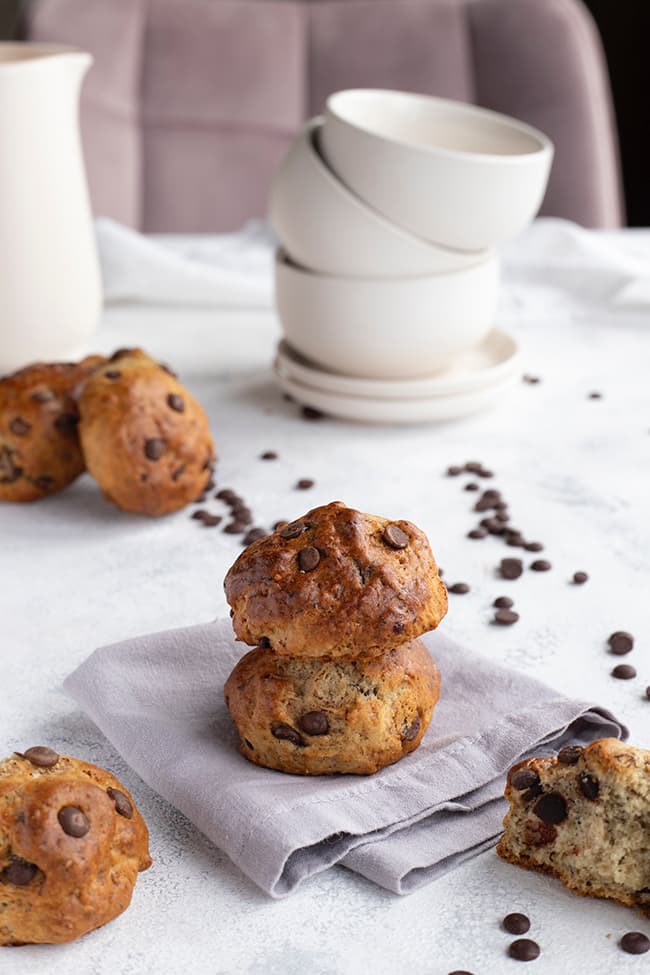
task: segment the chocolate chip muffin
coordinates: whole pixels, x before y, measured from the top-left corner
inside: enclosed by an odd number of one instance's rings
[[[86,469],[77,433],[78,415],[77,398],[86,380],[105,360],[99,356],[91,356],[78,363],[34,364],[0,380],[0,500],[23,502],[33,501],[58,492],[77,478]]]
[[[401,520],[395,522],[348,508],[339,501],[309,511],[305,516],[280,528],[271,535],[250,544],[231,567],[225,579],[225,593],[232,610],[233,628],[238,639],[248,644],[269,647],[281,655],[335,659],[379,655],[436,627],[447,611],[447,593],[425,534],[412,523]]]
[[[70,942],[113,919],[128,908],[138,872],[149,868],[148,830],[129,793],[112,774],[78,759],[60,755],[46,747],[37,746],[0,762],[0,945]]]
[[[371,774],[417,748],[428,726],[439,695],[440,675],[434,662],[421,641],[414,641],[379,656],[348,661],[281,657],[269,649],[257,648],[247,653],[236,666],[225,686],[226,704],[241,735],[241,752],[254,763],[281,771],[306,775],[340,773]]]
[[[140,349],[117,351],[87,384],[80,399],[80,437],[88,470],[97,481],[107,499],[126,511],[154,516],[160,516],[180,509],[200,495],[209,479],[215,458],[215,453],[206,415],[200,405],[166,367],[156,362]]]
[[[509,773],[506,794],[511,806],[504,820],[505,832],[497,847],[499,855],[513,864],[555,875],[569,888],[580,894],[614,899],[622,904],[635,905],[650,916],[650,859],[648,853],[648,833],[650,821],[650,752],[626,745],[615,739],[599,739],[585,747],[569,746],[561,750],[557,757],[532,759],[519,763]]]

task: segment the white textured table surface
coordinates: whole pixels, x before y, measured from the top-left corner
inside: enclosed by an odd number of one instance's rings
[[[209,412],[219,453],[218,482],[242,492],[262,525],[297,516],[308,507],[337,498],[361,509],[413,520],[427,531],[448,583],[470,582],[470,595],[451,597],[445,631],[493,658],[534,674],[563,691],[609,706],[630,725],[632,742],[650,746],[650,705],[643,693],[650,681],[648,591],[650,580],[650,322],[648,314],[569,313],[556,297],[543,312],[510,313],[506,324],[523,344],[524,368],[543,377],[537,387],[521,383],[498,411],[460,423],[438,427],[376,429],[333,421],[305,422],[272,384],[269,367],[277,329],[270,313],[140,307],[114,308],[107,313],[96,343],[98,352],[137,342],[175,367]],[[616,941],[625,930],[650,931],[650,922],[622,906],[572,897],[558,882],[507,866],[491,851],[405,899],[394,897],[340,868],[323,873],[285,901],[268,900],[184,819],[142,783],[60,690],[62,679],[97,645],[139,633],[206,620],[225,611],[222,575],[241,549],[237,539],[189,520],[189,510],[157,522],[123,515],[106,503],[86,476],[59,496],[33,506],[4,506],[0,511],[0,594],[2,665],[0,737],[4,754],[41,742],[112,768],[132,790],[150,827],[154,867],[139,879],[132,906],[120,919],[70,946],[6,949],[0,957],[0,971],[9,975],[144,975],[182,972],[300,975],[427,973],[441,975],[461,968],[480,975],[518,970],[505,953],[510,938],[499,929],[501,917],[514,910],[526,912],[543,953],[531,969],[539,975],[561,971],[601,973],[641,971],[648,961],[621,953]],[[502,489],[517,527],[545,543],[552,572],[527,572],[516,583],[499,581],[494,570],[501,556],[521,554],[496,539],[469,541],[465,533],[477,520],[470,510],[476,496],[461,490],[468,478],[445,478],[447,464],[479,459],[497,473],[489,485]],[[636,681],[616,681],[608,674],[618,659],[606,654],[605,639],[616,628],[633,631],[637,648],[625,660],[638,666]],[[522,619],[510,629],[489,626],[491,601],[503,592],[514,595]],[[299,477],[313,477],[317,485],[306,493],[292,489]],[[578,568],[590,573],[582,588],[567,582]],[[264,449],[279,451],[275,463],[257,459]],[[592,389],[604,393],[600,401],[587,398]]]

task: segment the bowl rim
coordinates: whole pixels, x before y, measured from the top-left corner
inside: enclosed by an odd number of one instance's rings
[[[407,149],[425,156],[440,156],[452,160],[457,159],[506,165],[520,165],[527,160],[543,158],[554,153],[554,145],[551,139],[540,130],[529,124],[500,112],[467,102],[403,90],[378,88],[352,88],[337,91],[328,96],[325,103],[325,128],[329,117],[338,122],[378,141]],[[445,148],[441,146],[430,146],[388,136],[342,114],[339,105],[352,96],[358,95],[390,99],[394,101],[410,101],[451,108],[461,115],[479,117],[528,136],[538,143],[538,148],[526,153],[487,153]]]
[[[498,265],[495,273],[499,273],[500,261],[495,250],[476,252],[484,255],[483,259],[469,265],[426,274],[408,275],[402,275],[395,277],[361,275],[347,276],[315,271],[305,267],[294,261],[283,245],[279,244],[275,249],[274,260],[274,267],[276,271],[281,268],[286,272],[309,279],[324,279],[348,286],[352,283],[375,284],[379,287],[417,282],[424,282],[445,277],[453,277],[474,272],[487,265]]]

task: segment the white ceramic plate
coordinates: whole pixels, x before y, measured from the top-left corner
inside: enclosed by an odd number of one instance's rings
[[[300,404],[312,407],[328,415],[357,422],[380,424],[428,423],[455,420],[490,409],[499,403],[517,381],[514,375],[481,390],[427,398],[385,399],[360,396],[349,396],[308,386],[289,378],[276,360],[274,371],[281,388]]]
[[[454,366],[431,377],[411,380],[377,380],[345,376],[321,369],[294,350],[286,340],[282,340],[278,346],[276,363],[278,371],[288,379],[321,391],[349,396],[383,399],[427,398],[453,395],[478,391],[499,383],[518,373],[520,368],[520,358],[517,344],[513,337],[498,329],[493,329],[479,345],[459,357]]]

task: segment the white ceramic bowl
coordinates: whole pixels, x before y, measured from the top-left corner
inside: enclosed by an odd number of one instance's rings
[[[476,251],[513,237],[531,221],[538,210],[545,191],[553,155],[553,145],[543,133],[512,118],[471,105],[425,95],[370,89],[341,91],[328,98],[320,143],[322,154],[334,173],[370,206],[407,231],[444,246]]]
[[[386,220],[346,188],[327,167],[319,153],[319,141],[323,119],[311,119],[292,144],[272,183],[269,212],[270,221],[283,246],[294,262],[317,272],[348,276],[414,276],[467,267],[485,260],[488,255],[484,252],[465,252],[439,247],[410,234]]]
[[[277,309],[286,338],[295,349],[311,361],[332,371],[361,378],[404,379],[430,375],[449,366],[459,354],[480,342],[492,327],[498,293],[498,261],[493,257],[470,268],[442,274],[398,279],[337,277],[312,273],[291,263],[283,250],[276,255],[275,276]]]

